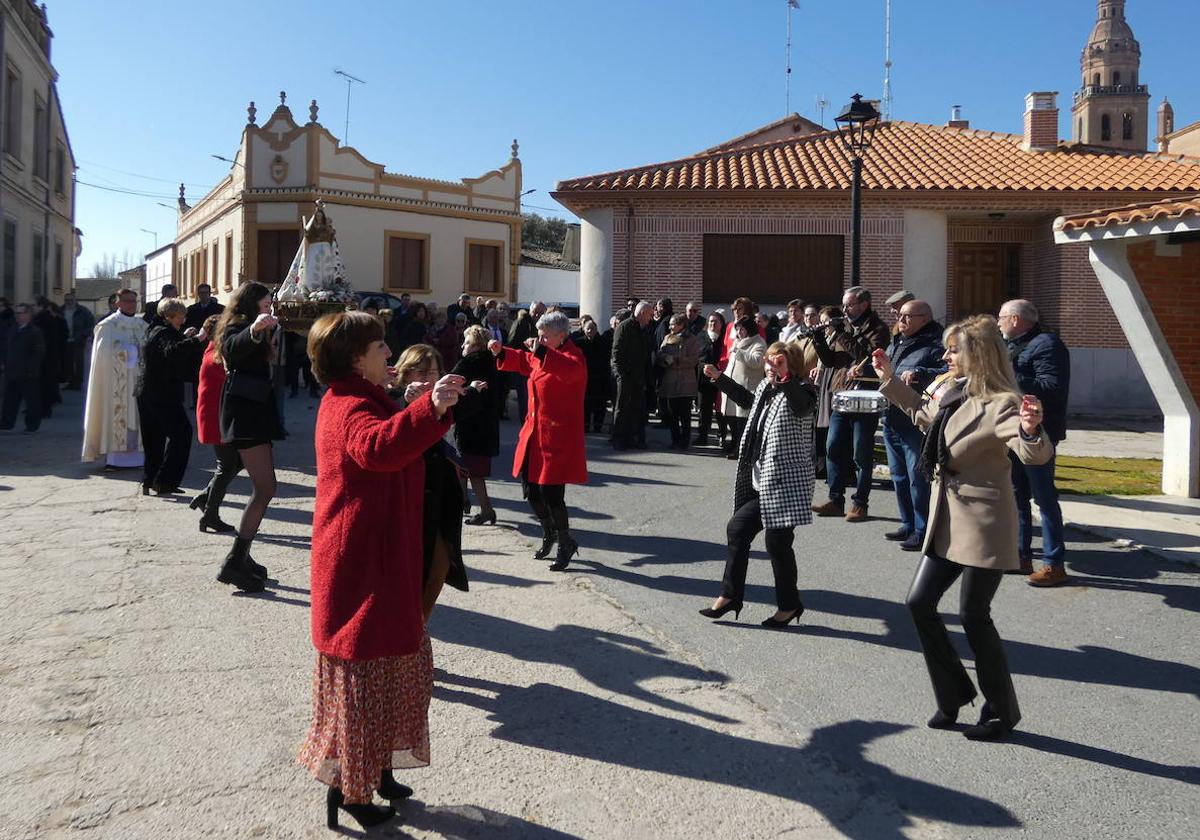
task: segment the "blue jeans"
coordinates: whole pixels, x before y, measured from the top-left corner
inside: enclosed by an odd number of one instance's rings
[[[1012,464],[1012,476],[1018,511],[1018,543],[1019,557],[1029,560],[1032,556],[1032,528],[1031,499],[1037,503],[1042,521],[1043,560],[1048,564],[1063,565],[1065,554],[1064,526],[1055,483],[1055,456],[1044,465],[1028,465],[1021,463],[1014,453],[1009,453]]]
[[[921,537],[925,536],[930,500],[930,484],[920,470],[920,459],[925,436],[905,416],[898,419],[886,416],[883,423],[883,437],[892,479],[896,494],[902,527],[910,533]]]
[[[870,413],[835,413],[831,415],[827,438],[827,464],[829,499],[835,502],[844,502],[845,490],[849,482],[849,470],[852,457],[858,471],[857,485],[852,497],[853,502],[863,507],[868,505],[872,479],[874,436],[878,425],[879,415]]]

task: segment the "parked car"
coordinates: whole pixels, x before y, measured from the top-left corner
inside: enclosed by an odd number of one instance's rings
[[[548,306],[554,305],[571,319],[575,320],[579,318],[580,314],[580,308],[579,304],[563,303],[547,300],[543,301]],[[510,304],[510,311],[515,312],[521,309],[529,309],[531,302],[524,302],[522,303]]]
[[[399,297],[383,292],[356,292],[359,309],[363,308],[368,304],[374,304],[381,310],[388,309],[394,311],[399,311],[401,305],[401,301]]]

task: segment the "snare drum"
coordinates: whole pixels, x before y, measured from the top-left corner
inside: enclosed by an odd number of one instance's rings
[[[888,406],[888,399],[878,390],[845,390],[834,393],[831,401],[832,411],[839,413],[858,413],[883,414]]]

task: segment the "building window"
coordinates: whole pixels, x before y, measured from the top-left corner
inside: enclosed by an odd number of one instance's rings
[[[215,240],[212,246],[211,277],[210,287],[216,288],[219,280],[219,262],[220,240]]]
[[[1076,138],[1081,142],[1083,142],[1085,138],[1083,136],[1083,126],[1081,118],[1077,121],[1077,125]]]
[[[1120,85],[1121,81],[1121,73],[1118,71],[1114,71],[1112,78],[1112,85],[1116,86]]]
[[[65,194],[65,176],[66,154],[65,146],[60,142],[57,146],[55,156],[54,187],[56,193],[61,196]]]
[[[840,301],[844,284],[844,237],[836,235],[704,234],[703,239],[703,302],[726,304],[740,296],[747,296],[757,302],[780,304],[797,297],[820,304],[835,304]]]
[[[56,239],[54,249],[54,289],[59,290],[65,288],[65,272],[64,251],[62,242]]]
[[[49,181],[49,111],[44,101],[39,97],[35,97],[34,124],[33,173],[36,177]]]
[[[4,152],[19,159],[21,152],[21,97],[22,89],[20,76],[14,68],[6,67],[4,99],[4,125],[3,148]]]
[[[32,276],[33,280],[32,289],[34,294],[46,296],[48,292],[46,285],[45,246],[45,240],[41,233],[34,232],[33,237],[32,264]]]
[[[388,290],[429,291],[429,235],[395,232],[386,232],[385,274]]]
[[[224,288],[230,291],[233,287],[233,263],[232,259],[233,249],[233,238],[232,234],[227,234],[225,242],[225,281]]]
[[[501,281],[501,262],[503,251],[503,242],[485,241],[467,239],[466,269],[465,288],[472,291],[487,293],[498,293],[502,290]]]
[[[1134,136],[1133,116],[1127,112],[1123,114],[1122,121],[1122,136],[1123,140],[1132,140]]]
[[[15,302],[16,292],[17,238],[17,226],[14,220],[5,219],[3,230],[3,293],[11,302]]]
[[[1101,78],[1099,73],[1095,73],[1093,77],[1093,85],[1099,87],[1100,85]]]
[[[1111,121],[1108,113],[1101,116],[1101,141],[1107,141],[1111,140]]]

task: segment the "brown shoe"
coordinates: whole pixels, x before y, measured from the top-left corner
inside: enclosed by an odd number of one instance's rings
[[[1067,576],[1064,566],[1060,564],[1054,565],[1047,564],[1042,566],[1039,570],[1030,575],[1027,581],[1030,586],[1045,587],[1059,586],[1067,581]]]
[[[868,520],[868,508],[857,504],[853,504],[849,513],[845,517],[846,521],[853,523],[863,522]]]
[[[844,513],[844,502],[837,502],[830,500],[822,504],[813,506],[812,510],[817,516],[822,517],[842,516]]]

